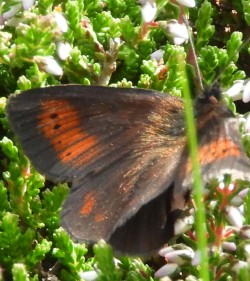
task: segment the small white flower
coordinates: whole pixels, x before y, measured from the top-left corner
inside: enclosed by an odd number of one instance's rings
[[[5,20],[11,18],[17,14],[21,9],[22,7],[21,3],[17,3],[16,5],[10,7],[10,9],[2,15]]]
[[[243,216],[244,214],[244,210],[245,212],[244,207],[244,205],[243,204],[239,206],[238,207],[239,212],[240,211]]]
[[[57,24],[59,29],[63,32],[67,32],[68,30],[68,25],[67,21],[63,15],[62,13],[58,12],[54,12],[54,14],[55,20]]]
[[[194,251],[190,248],[191,249],[186,249],[171,251],[173,252],[166,253],[165,258],[168,262],[175,263],[179,265],[181,265],[194,258]]]
[[[245,268],[249,268],[247,267],[249,266],[247,262],[243,261],[237,261],[239,262],[235,263],[233,267],[232,266],[232,270],[235,272],[239,272],[241,269]]]
[[[244,203],[244,199],[247,195],[249,191],[249,188],[246,188],[242,190],[236,195],[231,199],[231,204],[234,206],[238,207]],[[250,117],[249,120],[250,122]],[[250,130],[250,127],[249,128]]]
[[[172,20],[167,23],[167,29],[169,33],[170,33],[173,38],[174,44],[179,45],[180,45],[188,41],[189,37],[188,31],[186,25],[184,24],[179,24],[176,20]]]
[[[160,278],[165,276],[169,276],[176,272],[178,268],[178,265],[174,263],[171,263],[167,264],[163,266],[155,272],[155,277]]]
[[[192,226],[194,222],[194,218],[191,214],[191,216],[187,216],[183,218],[177,219],[174,225],[174,233],[175,235],[179,235],[184,233],[189,230]]]
[[[232,206],[227,206],[225,207],[226,215],[227,219],[232,226],[238,227],[242,227],[244,222],[244,218],[241,213],[236,207]]]
[[[236,100],[240,100],[242,97],[242,93],[241,93],[243,89],[244,84],[244,80],[238,80],[234,81],[234,82],[233,86],[229,88],[226,92],[227,95],[231,97],[234,101]]]
[[[250,190],[250,188],[245,188],[239,192],[238,195],[239,196],[244,199],[248,194]]]
[[[81,280],[88,281],[93,281],[97,279],[98,275],[96,271],[94,270],[90,270],[92,271],[81,272],[80,275]]]
[[[33,58],[36,63],[38,63],[39,67],[46,72],[50,74],[58,76],[62,76],[63,74],[63,70],[62,68],[52,56],[34,56]]]
[[[242,99],[242,100],[244,103],[248,103],[250,100],[250,79],[246,80],[236,80],[233,85],[233,86],[229,88],[226,92],[227,95],[231,97],[234,101]]]
[[[32,7],[35,1],[33,0],[22,0],[22,5],[24,10],[27,10]]]
[[[230,203],[234,206],[237,207],[241,206],[244,202],[244,200],[239,196],[237,195],[232,198]]]
[[[223,249],[231,252],[235,252],[237,248],[236,244],[233,242],[228,242],[226,241],[222,243],[222,247]]]
[[[250,227],[248,226],[243,226],[240,231],[241,238],[242,237],[248,239],[250,239]]]
[[[141,11],[143,20],[145,23],[149,23],[149,22],[153,21],[153,20],[155,16],[157,11],[157,7],[155,1],[153,0],[145,0],[147,1],[143,1],[142,4]]]
[[[160,49],[158,50],[157,50],[150,55],[151,60],[154,59],[157,61],[158,61],[163,58],[163,56],[165,52],[164,50]]]
[[[172,279],[170,277],[166,276],[163,277],[158,280],[161,281],[172,281]]]
[[[176,0],[177,2],[185,6],[193,8],[191,7],[195,7],[196,4],[194,0]]]
[[[1,15],[0,24],[4,24],[4,20],[7,20],[12,18],[23,8],[25,10],[29,9],[34,4],[34,0],[18,0],[16,4],[10,7],[10,9],[6,12]]]
[[[216,207],[217,203],[217,201],[216,200],[212,200],[208,203],[210,208],[214,209]]]
[[[65,60],[69,57],[71,48],[69,43],[65,42],[59,42],[57,45],[57,53],[59,57],[61,60]]]
[[[200,251],[196,251],[194,256],[192,260],[192,263],[190,263],[194,266],[196,266],[200,264],[201,260],[201,256]]]
[[[167,246],[169,247],[165,247],[161,249],[160,248],[159,254],[160,256],[165,257],[166,254],[170,252],[175,251],[175,249],[171,246]]]
[[[174,44],[179,46],[180,45],[186,42],[187,41],[182,38],[178,37],[174,37],[173,40]]]
[[[248,103],[250,100],[250,80],[248,80],[244,85],[243,93],[242,97],[242,101],[245,103]]]

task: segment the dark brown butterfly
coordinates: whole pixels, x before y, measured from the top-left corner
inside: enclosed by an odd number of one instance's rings
[[[10,98],[7,107],[7,112],[11,127],[18,137],[25,152],[36,168],[50,180],[56,182],[72,182],[72,188],[70,194],[63,207],[62,216],[62,225],[76,240],[93,243],[102,238],[111,244],[115,250],[123,253],[145,255],[158,250],[173,234],[173,227],[180,210],[184,208],[189,196],[192,185],[191,168],[185,131],[183,100],[169,95],[147,90],[73,85],[66,85],[30,90]],[[199,145],[198,149],[199,161],[204,180],[228,173],[234,178],[250,180],[250,163],[243,150],[238,129],[238,121],[220,100],[218,89],[214,88],[202,98],[196,100],[195,109]]]

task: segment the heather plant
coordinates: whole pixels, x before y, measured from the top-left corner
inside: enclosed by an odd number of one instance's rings
[[[21,92],[25,90],[53,85],[75,83],[87,85],[108,85],[116,87],[135,87],[159,90],[176,96],[185,97],[186,88],[193,89],[196,82],[197,72],[193,50],[190,47],[190,35],[192,36],[204,85],[211,85],[217,78],[223,90],[223,98],[232,111],[242,120],[241,126],[242,138],[246,151],[250,156],[250,118],[246,113],[249,107],[244,111],[232,100],[241,99],[246,105],[249,100],[249,45],[244,43],[247,39],[250,22],[250,5],[248,0],[204,1],[171,1],[166,0],[150,1],[120,0],[88,1],[55,1],[51,0],[33,1],[8,0],[0,3],[0,88],[1,92],[0,105],[1,136],[0,225],[0,280],[130,280],[207,280],[250,280],[250,195],[248,182],[231,182],[230,176],[209,182],[204,189],[196,172],[195,204],[190,203],[189,209],[190,227],[184,234],[174,237],[153,259],[144,261],[135,257],[121,257],[113,253],[110,246],[101,241],[93,247],[75,242],[60,226],[60,211],[70,187],[66,184],[53,185],[34,169],[19,147],[17,139],[10,130],[5,112],[6,100],[10,94]],[[184,16],[189,18],[190,32],[183,21]],[[192,99],[198,93],[191,90]],[[194,213],[195,220],[194,226],[192,219]]]

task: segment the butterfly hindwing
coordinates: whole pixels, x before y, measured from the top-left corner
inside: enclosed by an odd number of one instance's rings
[[[246,180],[250,181],[250,162],[244,151],[239,130],[239,123],[238,119],[234,117],[233,113],[221,102],[212,98],[203,104],[199,104],[197,118],[198,150],[198,160],[204,184],[213,178],[220,178],[226,174],[230,175],[232,180]],[[176,198],[178,198],[178,193],[181,197],[183,192],[192,186],[192,166],[188,151],[187,149],[183,154],[180,163],[180,167],[176,178],[174,192]]]
[[[141,207],[141,209],[132,217],[120,227],[117,228],[112,234],[108,241],[112,246],[114,250],[120,253],[129,253],[132,255],[138,255],[146,257],[155,254],[170,238],[174,236],[174,222],[176,218],[175,213],[170,211],[172,200],[172,189],[173,185],[171,185],[165,192]]]
[[[158,157],[157,161],[152,162],[153,157],[145,159],[147,163],[150,162],[150,166],[146,165],[143,160],[130,158],[120,160],[114,166],[110,166],[99,175],[90,175],[73,188],[72,192],[67,199],[65,203],[62,215],[62,224],[71,234],[76,239],[82,241],[95,242],[102,238],[108,241],[117,228],[125,224],[144,206],[156,196],[166,191],[173,180],[175,162],[180,157],[176,154],[174,160],[172,156],[167,159],[164,157]],[[167,221],[167,212],[166,208],[162,209],[162,204],[155,205],[155,211],[151,208],[152,216],[146,218],[154,224],[156,219],[162,225],[162,230],[166,237],[167,233],[165,228]],[[163,212],[165,220],[161,221],[159,216],[157,216],[157,212]],[[139,248],[139,241],[142,236],[134,236],[134,238]],[[143,249],[146,253],[151,248],[147,249],[145,244]],[[171,197],[162,199],[168,201]],[[147,236],[149,231],[143,233]],[[145,211],[141,216],[146,216]],[[157,238],[154,243],[158,243]],[[132,248],[136,252],[137,248]],[[167,173],[171,170],[171,174]],[[120,241],[121,245],[124,241]]]

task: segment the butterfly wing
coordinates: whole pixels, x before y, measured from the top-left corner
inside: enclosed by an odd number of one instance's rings
[[[137,255],[145,257],[150,257],[156,253],[168,240],[174,236],[175,221],[180,217],[181,213],[175,210],[171,211],[173,186],[172,184],[164,193],[149,202],[145,205],[129,220],[124,224],[116,229],[108,240],[115,250],[121,253],[128,253],[131,255]]]
[[[77,240],[95,242],[102,238],[108,240],[114,231],[121,226],[130,218],[137,213],[140,208],[148,202],[166,191],[173,180],[174,173],[185,142],[183,112],[183,105],[180,99],[171,96],[143,90],[123,89],[71,85],[69,86],[59,86],[33,90],[11,98],[7,107],[7,111],[12,129],[17,135],[25,152],[37,169],[53,181],[64,181],[73,182],[73,188],[64,205],[62,216],[62,224]],[[160,222],[162,226],[166,224],[166,217]],[[149,245],[144,251],[152,251]]]
[[[197,119],[197,128],[199,144],[198,149],[198,161],[200,165],[203,181],[206,182],[213,178],[222,178],[220,177],[226,174],[230,174],[232,180],[246,180],[250,181],[250,161],[244,151],[239,130],[239,123],[238,119],[234,117],[233,113],[226,108],[221,102],[213,100],[213,97],[211,102],[200,106]],[[190,189],[192,182],[192,175],[191,171],[192,167],[190,157],[189,159],[188,151],[185,151],[182,156],[181,165],[175,182],[174,201],[177,202],[179,197],[181,198],[183,191]],[[172,208],[175,208],[174,203]]]

